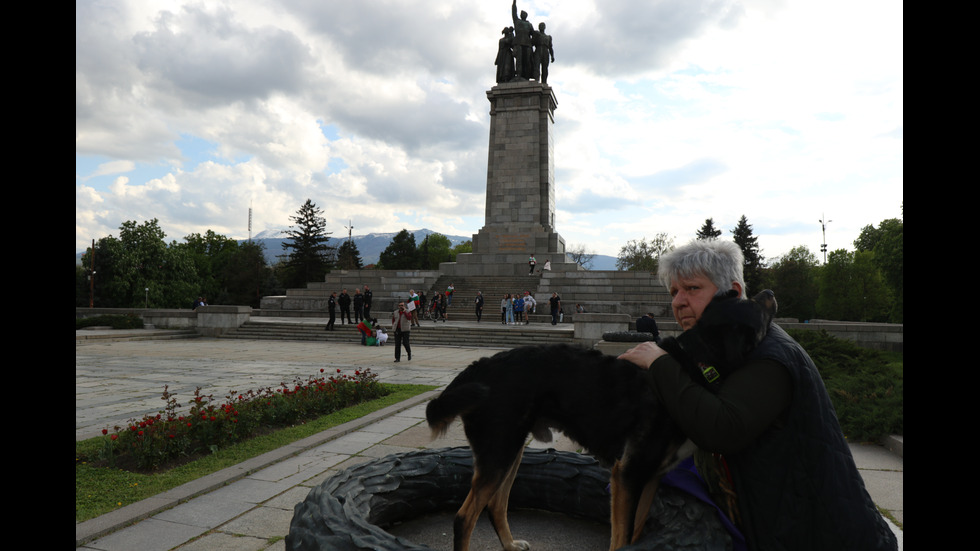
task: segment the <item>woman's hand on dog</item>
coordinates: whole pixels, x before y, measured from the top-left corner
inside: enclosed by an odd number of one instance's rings
[[[644,369],[648,369],[654,361],[668,353],[653,342],[644,342],[633,348],[625,352],[617,358],[629,361]]]

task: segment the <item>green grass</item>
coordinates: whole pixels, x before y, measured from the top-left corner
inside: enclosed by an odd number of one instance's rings
[[[81,522],[171,489],[183,484],[325,430],[358,418],[436,388],[428,385],[384,385],[393,392],[384,397],[350,407],[305,423],[278,430],[219,450],[215,453],[171,469],[150,474],[135,473],[115,468],[97,467],[80,458],[97,457],[104,441],[104,436],[76,442],[76,522]]]

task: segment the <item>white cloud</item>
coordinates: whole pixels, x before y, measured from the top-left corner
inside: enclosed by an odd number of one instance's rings
[[[359,232],[387,232],[423,226],[446,233],[473,234],[482,226],[489,122],[486,90],[493,85],[493,61],[501,27],[510,24],[510,4],[463,0],[382,2],[312,2],[84,0],[76,4],[76,251],[117,230],[122,221],[157,218],[171,240],[209,229],[233,237],[245,237],[248,207],[253,208],[253,231],[282,226],[308,197],[324,209],[339,234],[350,219]],[[821,241],[818,219],[826,213],[830,248],[850,247],[860,228],[900,214],[902,198],[903,6],[881,0],[857,3],[762,0],[667,0],[644,4],[622,0],[518,1],[533,23],[544,21],[554,38],[556,59],[549,80],[556,93],[557,228],[568,243],[581,243],[602,254],[615,254],[625,241],[666,232],[685,242],[709,216],[727,234],[744,213],[769,257],[804,243],[816,252]]]

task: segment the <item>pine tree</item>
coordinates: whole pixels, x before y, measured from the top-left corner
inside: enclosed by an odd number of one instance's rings
[[[734,241],[742,250],[744,257],[744,276],[746,287],[745,294],[750,295],[761,290],[762,265],[764,260],[758,247],[758,238],[752,234],[752,226],[748,224],[747,219],[743,214],[736,226],[732,231]]]
[[[698,231],[696,237],[698,240],[715,239],[722,235],[722,231],[714,227],[713,218],[707,218],[702,227]]]
[[[294,216],[289,217],[295,224],[296,229],[286,230],[289,238],[281,244],[287,252],[284,263],[287,287],[300,287],[311,281],[323,281],[325,275],[333,266],[336,256],[336,248],[328,245],[330,233],[325,231],[326,222],[321,210],[308,198]]]
[[[419,265],[418,253],[414,235],[403,229],[394,237],[392,241],[380,255],[378,267],[382,269],[418,269]]]
[[[348,270],[359,269],[363,269],[363,262],[356,244],[349,238],[339,246],[337,253],[337,266],[342,269]]]

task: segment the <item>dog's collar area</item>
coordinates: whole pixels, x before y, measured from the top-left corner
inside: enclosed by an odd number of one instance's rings
[[[700,336],[689,330],[675,340],[678,346],[687,357],[690,363],[694,365],[704,379],[704,385],[711,391],[716,393],[719,389],[721,385],[721,376],[718,370],[714,367],[696,359],[689,349],[685,341],[691,339],[699,342],[702,349],[707,349],[707,343],[704,343]],[[700,348],[693,345],[694,349]]]

